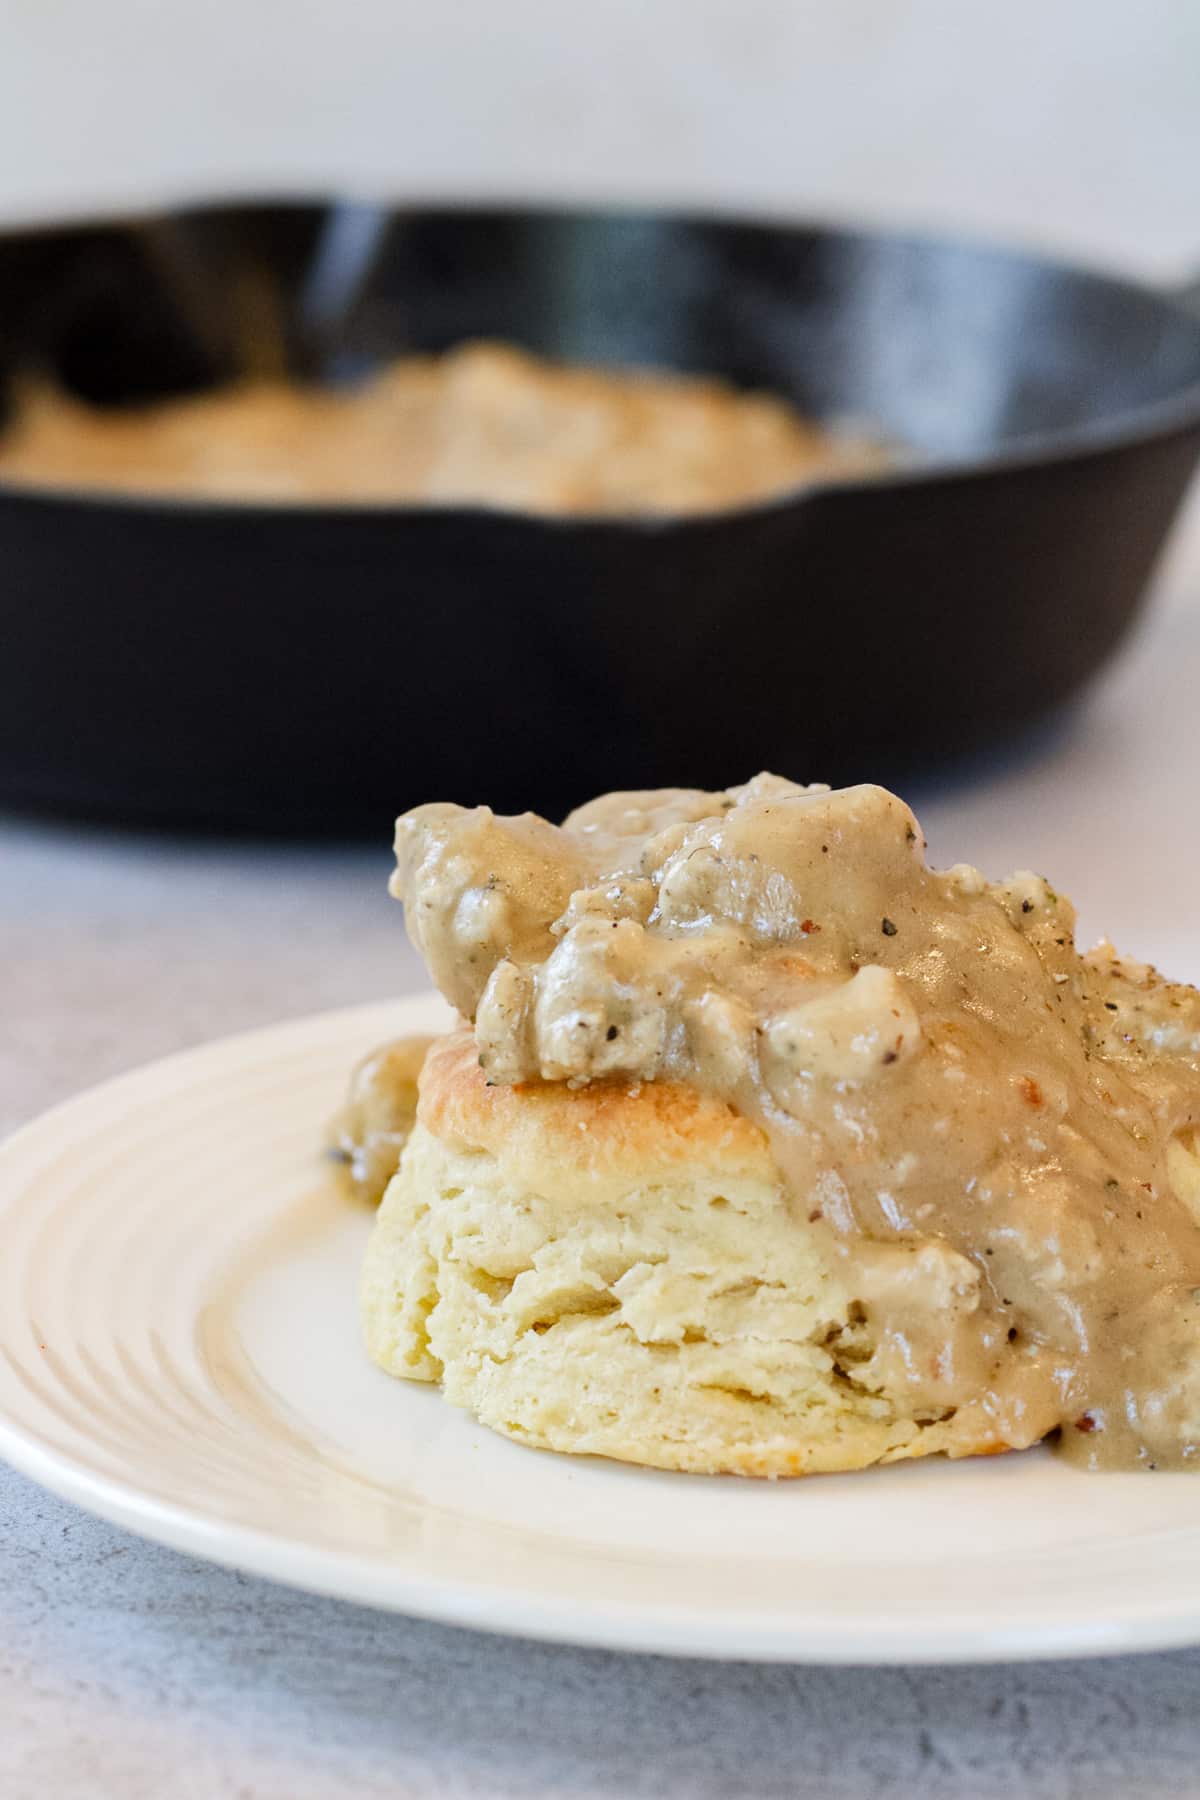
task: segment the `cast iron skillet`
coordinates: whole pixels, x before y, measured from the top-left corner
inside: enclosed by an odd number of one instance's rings
[[[1127,628],[1200,451],[1200,320],[1156,292],[992,248],[891,236],[677,217],[277,204],[207,210],[0,239],[0,376],[35,362],[96,402],[143,400],[274,366],[341,381],[404,349],[438,350],[471,336],[502,337],[559,357],[715,372],[790,395],[806,412],[868,420],[919,452],[918,465],[880,480],[840,482],[734,512],[666,520],[552,520],[476,508],[302,507],[81,497],[0,487],[0,798],[124,820],[294,831],[384,830],[395,811],[435,796],[559,814],[597,789],[670,783],[725,785],[765,765],[801,779],[900,779],[915,766],[1002,739],[1065,701],[1098,668]]]

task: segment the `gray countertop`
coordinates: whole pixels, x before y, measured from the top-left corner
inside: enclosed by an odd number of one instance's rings
[[[832,1671],[691,1663],[537,1646],[416,1623],[288,1592],[157,1549],[90,1519],[0,1467],[0,1796],[7,1800],[96,1800],[96,1796],[310,1800],[347,1795],[944,1796],[1083,1797],[1200,1794],[1200,1652],[1090,1663],[948,1670]],[[422,985],[395,907],[383,894],[388,851],[203,845],[11,820],[0,825],[0,1131],[100,1077],[210,1035]],[[1200,976],[1200,835],[1195,825],[1200,766],[1200,521],[1194,508],[1142,632],[1080,712],[1033,748],[917,800],[937,860],[1043,866],[1082,903],[1084,922],[1192,977]]]

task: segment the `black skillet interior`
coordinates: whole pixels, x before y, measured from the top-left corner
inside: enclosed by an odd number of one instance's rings
[[[808,414],[874,423],[895,441],[936,457],[982,459],[1032,436],[1103,426],[1200,383],[1200,333],[1196,321],[1149,290],[986,246],[897,236],[641,215],[484,212],[411,213],[372,207],[292,205],[198,209],[146,222],[37,232],[0,239],[0,369],[38,360],[73,392],[104,405],[199,389],[240,374],[291,372],[326,380],[351,381],[404,350],[439,351],[471,337],[501,337],[555,358],[711,372],[787,394]]]
[[[546,521],[473,509],[304,509],[83,499],[0,490],[0,791],[12,798],[133,819],[292,830],[377,829],[396,808],[438,794],[557,812],[600,786],[737,780],[765,762],[799,776],[898,778],[906,769],[1000,739],[1070,696],[1126,629],[1200,448],[1200,323],[1158,294],[988,247],[870,234],[653,216],[273,205],[200,209],[140,222],[24,233],[0,241],[0,375],[35,366],[101,405],[195,390],[246,372],[353,380],[387,358],[484,335],[564,358],[714,372],[790,395],[806,413],[869,424],[917,453],[903,476],[799,494],[756,510],[675,521]]]

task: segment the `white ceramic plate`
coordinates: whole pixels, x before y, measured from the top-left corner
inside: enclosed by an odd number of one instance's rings
[[[358,1344],[355,1286],[370,1217],[337,1197],[317,1151],[322,1129],[354,1058],[389,1033],[439,1026],[445,1010],[433,999],[328,1014],[215,1044],[114,1081],[43,1116],[0,1150],[0,1452],[21,1470],[78,1504],[157,1541],[284,1582],[408,1613],[526,1635],[668,1653],[821,1662],[951,1661],[1100,1653],[1200,1642],[1200,1480],[1183,1474],[1085,1476],[1042,1452],[956,1465],[934,1461],[861,1475],[776,1484],[664,1474],[523,1449],[481,1430],[431,1389],[393,1381],[369,1366]]]

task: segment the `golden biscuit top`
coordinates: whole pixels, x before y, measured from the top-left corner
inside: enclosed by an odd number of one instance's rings
[[[764,1133],[725,1100],[682,1083],[609,1080],[574,1089],[562,1083],[534,1082],[512,1086],[490,1082],[481,1067],[474,1036],[463,1029],[436,1042],[427,1055],[420,1076],[418,1120],[440,1140],[501,1157],[508,1166],[519,1165],[537,1185],[566,1163],[577,1173],[629,1180],[644,1174],[670,1175],[672,1168],[709,1160],[729,1176],[744,1174],[769,1179],[776,1174]]]

